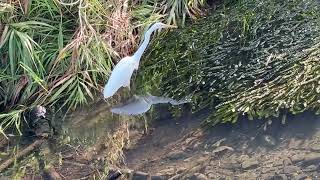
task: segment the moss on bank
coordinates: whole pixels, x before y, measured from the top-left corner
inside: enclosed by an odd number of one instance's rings
[[[155,92],[178,98],[189,94],[193,94],[194,109],[212,108],[216,109],[208,119],[208,124],[214,124],[218,122],[235,122],[240,115],[246,115],[250,118],[267,118],[271,116],[278,116],[281,110],[287,110],[294,114],[310,109],[320,111],[319,97],[320,89],[319,74],[320,70],[319,59],[320,54],[319,45],[319,4],[314,0],[305,1],[299,0],[287,0],[283,1],[271,0],[265,2],[248,0],[241,0],[236,4],[223,6],[206,18],[193,25],[181,30],[174,31],[161,40],[154,42],[139,71],[137,88],[141,91]]]

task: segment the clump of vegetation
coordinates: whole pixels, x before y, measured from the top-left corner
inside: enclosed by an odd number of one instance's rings
[[[14,0],[0,2],[0,56],[1,60],[0,69],[0,133],[5,134],[5,130],[11,127],[19,128],[26,112],[38,105],[42,105],[48,108],[56,106],[71,109],[100,97],[100,92],[114,64],[123,57],[132,53],[138,45],[143,31],[150,23],[167,19],[171,23],[183,23],[187,14],[194,17],[200,13],[199,8],[204,5],[204,0],[164,0],[159,2],[144,0],[131,2],[127,0],[111,1],[94,0],[64,1],[49,0],[25,1]],[[174,19],[183,15],[182,22]]]
[[[210,16],[203,19],[192,26],[179,31],[170,33],[164,38],[154,44],[145,61],[143,61],[144,70],[139,72],[139,83],[137,88],[141,91],[153,91],[173,97],[179,98],[193,93],[194,110],[209,108],[214,110],[206,123],[213,125],[219,122],[236,122],[239,116],[246,115],[249,119],[258,118],[267,118],[271,116],[278,116],[281,110],[297,113],[310,109],[320,112],[319,95],[320,91],[319,80],[319,28],[319,4],[315,0],[305,1],[292,1],[288,0],[282,1],[273,0],[261,2],[262,1],[241,0],[234,4],[225,5]]]

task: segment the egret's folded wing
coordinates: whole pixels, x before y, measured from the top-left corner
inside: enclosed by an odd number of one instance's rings
[[[116,107],[111,108],[111,110],[110,111],[117,114],[126,115],[135,115],[142,114],[146,112],[150,109],[151,105],[152,104],[148,103],[144,98],[142,98],[139,97],[133,100],[132,100],[127,104]]]
[[[134,70],[134,61],[129,58],[131,57],[127,57],[123,59],[115,66],[115,67],[112,72],[103,90],[104,98],[108,98],[112,96],[116,93],[119,88],[124,87],[128,87],[130,84],[130,80]]]

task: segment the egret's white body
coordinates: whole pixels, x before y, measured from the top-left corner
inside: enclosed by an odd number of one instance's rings
[[[130,80],[134,70],[138,68],[136,68],[138,62],[136,61],[131,57],[125,57],[116,65],[106,85],[105,86],[103,93],[105,98],[111,97],[112,95],[116,93],[117,90],[121,87],[128,87],[130,90]]]
[[[190,97],[187,97],[179,101],[177,101],[173,99],[165,97],[151,96],[153,95],[140,96],[134,95],[130,100],[123,105],[111,108],[111,110],[110,111],[117,114],[126,115],[135,115],[142,114],[146,112],[150,109],[152,105],[156,104],[165,103],[169,103],[173,105],[178,105],[190,102],[191,101]]]
[[[149,43],[152,32],[153,32],[158,29],[166,27],[174,27],[176,26],[172,26],[161,23],[155,23],[146,31],[143,42],[133,56],[129,56],[124,58],[119,61],[113,70],[107,83],[104,88],[103,92],[104,98],[108,98],[112,96],[116,93],[119,88],[124,87],[128,87],[130,90],[130,82],[133,71],[138,69],[140,60],[143,53],[147,47],[148,43]]]

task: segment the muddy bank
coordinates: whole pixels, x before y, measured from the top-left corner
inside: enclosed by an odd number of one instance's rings
[[[199,127],[199,115],[192,116],[188,118],[182,118],[178,120],[167,120],[154,125],[150,130],[148,134],[144,136],[126,152],[125,160],[127,168],[150,173],[150,175],[161,177],[164,179],[318,179],[320,174],[319,170],[320,156],[320,118],[309,112],[296,116],[288,116],[289,121],[285,124],[281,124],[281,119],[275,119],[272,121],[251,121],[244,119],[236,124],[223,124],[205,131]]]

